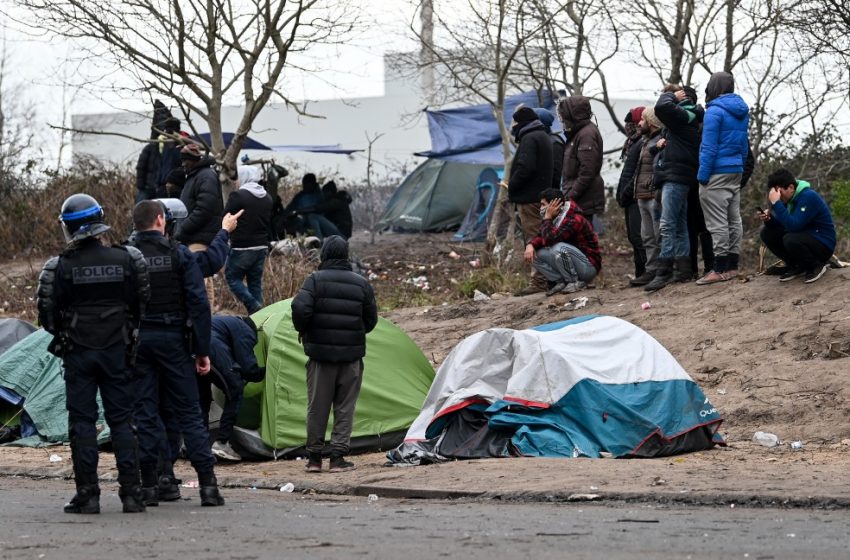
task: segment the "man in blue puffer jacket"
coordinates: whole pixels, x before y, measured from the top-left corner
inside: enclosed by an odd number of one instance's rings
[[[714,269],[698,280],[696,284],[703,285],[726,281],[738,276],[738,262],[743,231],[740,213],[740,195],[742,176],[747,158],[749,146],[748,135],[749,108],[740,96],[734,92],[734,77],[726,72],[717,72],[711,76],[706,89],[707,106],[704,120],[697,178],[700,185],[700,202],[705,216],[706,226],[712,237],[715,258]]]
[[[762,241],[774,254],[785,262],[785,267],[771,266],[765,274],[780,276],[780,281],[785,282],[805,274],[804,283],[811,283],[819,279],[826,271],[836,245],[836,231],[829,207],[819,194],[812,190],[808,182],[796,179],[792,173],[785,169],[780,169],[769,175],[767,185],[770,211],[759,211],[758,216],[764,224],[760,236]]]

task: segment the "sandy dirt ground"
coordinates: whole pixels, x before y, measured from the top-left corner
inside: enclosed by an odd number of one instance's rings
[[[273,486],[291,481],[298,487],[324,491],[406,487],[516,496],[528,493],[558,496],[580,493],[679,497],[757,497],[761,501],[850,499],[846,476],[850,458],[850,390],[847,379],[850,353],[850,269],[831,270],[815,284],[804,285],[801,280],[780,284],[777,278],[745,273],[738,281],[705,287],[680,283],[649,295],[626,284],[632,259],[618,247],[606,247],[603,285],[571,295],[514,297],[496,293],[487,301],[462,300],[455,287],[475,271],[469,263],[480,256],[481,245],[452,243],[450,234],[426,235],[380,235],[376,246],[357,240],[352,248],[372,272],[376,291],[385,297],[403,288],[406,299],[427,304],[382,313],[405,330],[438,368],[455,344],[470,334],[491,327],[524,328],[586,314],[612,315],[635,323],[661,342],[696,380],[725,418],[721,430],[731,447],[671,458],[633,461],[512,459],[462,462],[415,468],[385,468],[382,453],[357,457],[358,470],[346,475],[323,474],[319,479],[307,477],[300,462],[247,463],[221,466],[221,476],[233,484]],[[48,475],[69,473],[67,447],[63,463],[48,463],[50,451],[0,448],[0,471],[8,473],[32,471]],[[772,450],[749,442],[757,430],[775,433],[784,442]],[[411,279],[424,275],[430,284],[418,297]],[[576,311],[573,299],[587,297],[586,306]],[[803,450],[791,450],[790,442],[802,441]],[[104,457],[104,468],[111,466],[111,458]],[[450,258],[452,250],[462,258]],[[191,478],[183,465],[184,477]]]

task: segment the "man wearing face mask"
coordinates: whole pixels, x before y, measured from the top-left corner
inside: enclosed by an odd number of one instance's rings
[[[545,126],[532,108],[522,106],[514,112],[511,131],[518,146],[510,167],[510,176],[508,185],[508,198],[515,206],[519,214],[525,244],[538,234],[541,222],[539,207],[540,195],[544,190],[551,187],[553,170],[553,152],[552,143]],[[547,285],[543,276],[532,274],[530,286],[515,295],[528,295],[546,290]]]
[[[603,152],[603,141],[597,126],[591,121],[592,113],[590,100],[583,96],[572,96],[558,101],[558,112],[568,139],[563,160],[563,191],[567,200],[572,200],[580,207],[585,218],[592,223],[594,215],[603,213],[605,208],[604,182],[601,175]]]

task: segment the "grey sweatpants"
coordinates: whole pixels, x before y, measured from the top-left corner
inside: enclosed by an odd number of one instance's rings
[[[717,174],[710,176],[708,184],[700,187],[700,202],[704,213],[706,226],[712,237],[714,252],[715,256],[726,256],[730,254],[740,254],[741,242],[743,231],[740,210],[741,173]]]
[[[308,397],[306,449],[308,453],[321,453],[325,443],[325,436],[332,407],[334,414],[334,421],[330,445],[331,455],[348,455],[356,403],[361,388],[363,368],[362,360],[351,362],[321,362],[311,359],[307,363],[307,391]]]
[[[641,219],[641,238],[646,254],[646,271],[656,272],[658,267],[658,259],[660,252],[660,210],[658,202],[653,198],[651,199],[639,199],[637,203],[640,211]]]

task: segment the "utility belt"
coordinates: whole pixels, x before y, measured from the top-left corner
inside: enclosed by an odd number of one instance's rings
[[[182,335],[187,351],[193,355],[194,341],[194,333],[191,320],[184,319],[176,320],[174,318],[158,317],[153,318],[146,318],[142,320],[141,327],[146,330],[154,330],[158,331],[178,334]]]

